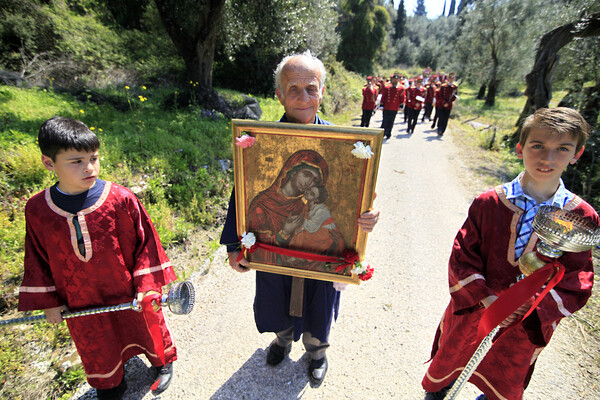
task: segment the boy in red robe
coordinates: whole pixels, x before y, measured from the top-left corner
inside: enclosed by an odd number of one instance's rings
[[[476,198],[470,207],[467,220],[456,236],[449,262],[449,282],[451,299],[438,328],[433,346],[431,364],[422,382],[426,400],[443,399],[452,384],[458,377],[479,344],[476,339],[479,322],[485,310],[515,282],[520,274],[517,261],[521,255],[533,251],[539,237],[533,232],[532,219],[542,205],[553,205],[591,219],[598,225],[598,215],[588,203],[565,188],[560,176],[569,164],[574,164],[583,152],[589,128],[582,116],[575,110],[563,107],[551,109],[539,109],[525,121],[517,148],[517,156],[523,160],[525,171],[512,181],[485,192]],[[526,319],[522,319],[540,293],[536,294],[501,323],[502,328],[518,324],[505,332],[501,328],[499,337],[469,380],[485,393],[477,399],[502,400],[520,400],[533,372],[537,357],[549,341],[560,320],[583,307],[591,294],[593,279],[592,251],[576,253],[565,252],[558,260],[566,269],[564,276]]]
[[[381,91],[382,97],[381,101],[384,103],[383,117],[381,126],[384,130],[384,137],[388,139],[390,138],[397,112],[405,102],[405,87],[400,84],[400,74],[394,73],[391,77],[391,85],[383,87]]]
[[[426,89],[422,87],[422,77],[415,78],[415,85],[410,87],[406,91],[406,109],[408,109],[408,118],[407,133],[410,134],[414,133],[414,130],[418,121],[418,117],[421,110],[423,106],[423,103],[425,100]]]
[[[438,127],[437,132],[439,136],[443,136],[446,129],[454,101],[458,98],[458,88],[454,81],[456,77],[455,73],[450,73],[448,76],[447,81],[441,85],[440,89],[436,93],[436,116],[438,120],[437,125]],[[433,128],[435,124],[431,126]]]
[[[363,87],[362,91],[363,101],[362,106],[361,127],[369,127],[371,117],[374,113],[376,107],[376,103],[378,92],[378,88],[373,83],[372,76],[367,76],[367,84]]]
[[[144,308],[143,312],[128,310],[67,319],[69,330],[82,361],[90,385],[95,388],[99,399],[121,399],[126,389],[123,366],[130,357],[144,353],[154,367],[157,379],[152,388],[158,394],[169,386],[172,376],[172,362],[177,359],[176,350],[161,310],[152,313],[149,292],[161,293],[161,287],[177,279],[149,216],[137,198],[127,189],[116,184],[99,180],[99,139],[80,121],[54,116],[40,127],[38,139],[44,167],[54,173],[59,180],[56,184],[33,196],[25,206],[26,226],[24,276],[19,295],[19,311],[43,310],[49,323],[63,322],[62,311],[74,311],[126,303],[137,297]]]

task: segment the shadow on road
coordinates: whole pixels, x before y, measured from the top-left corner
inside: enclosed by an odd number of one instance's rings
[[[278,365],[274,367],[266,364],[266,351],[258,348],[251,357],[211,396],[210,400],[238,399],[255,400],[277,399],[284,400],[300,399],[307,389],[308,377],[307,372],[309,357],[306,353],[299,359],[295,361],[287,357]]]
[[[135,356],[128,360],[124,367],[125,373],[125,378],[128,388],[123,398],[125,400],[140,400],[147,396],[150,391],[150,387],[154,383],[155,377],[155,373],[153,369],[147,366],[139,356]],[[97,400],[96,389],[90,388],[78,397],[76,398],[79,400]],[[175,361],[174,365],[176,369],[177,364]],[[157,396],[154,398],[161,398]]]

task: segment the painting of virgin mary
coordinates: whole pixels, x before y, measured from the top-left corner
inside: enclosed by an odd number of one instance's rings
[[[276,178],[270,186],[256,195],[252,200],[248,209],[248,230],[254,233],[258,242],[271,245],[327,255],[340,255],[344,247],[343,239],[335,227],[335,223],[331,214],[323,203],[329,171],[327,163],[320,154],[312,150],[299,150],[292,154],[284,164]],[[252,254],[251,261],[277,265],[289,265],[297,268],[325,270],[325,263],[283,256],[259,248]]]

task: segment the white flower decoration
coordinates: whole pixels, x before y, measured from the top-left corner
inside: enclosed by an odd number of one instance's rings
[[[358,263],[354,265],[356,267],[351,270],[351,273],[358,275],[360,275],[366,272],[367,271],[366,267],[362,267],[364,266],[360,263]]]
[[[371,148],[369,145],[365,145],[363,142],[359,141],[354,144],[355,148],[351,151],[354,156],[358,158],[365,159],[369,159],[374,154],[371,150]]]
[[[251,232],[247,233],[245,231],[242,235],[242,237],[241,242],[244,247],[249,249],[250,248],[255,244],[256,240],[256,239],[255,235]]]

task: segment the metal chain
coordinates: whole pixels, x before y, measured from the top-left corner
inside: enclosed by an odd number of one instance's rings
[[[455,400],[457,395],[465,385],[492,346],[493,342],[492,341],[500,328],[498,325],[484,338],[467,364],[444,398],[444,400]]]

